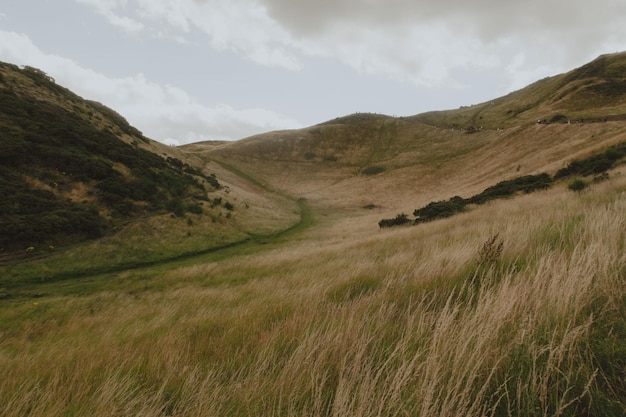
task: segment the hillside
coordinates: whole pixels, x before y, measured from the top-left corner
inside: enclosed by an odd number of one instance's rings
[[[26,247],[59,246],[104,236],[123,223],[138,217],[166,211],[182,216],[186,211],[199,211],[198,202],[209,201],[208,193],[221,187],[216,179],[171,156],[157,154],[164,148],[146,138],[119,115],[101,104],[84,100],[58,85],[43,72],[29,67],[22,69],[6,64],[0,64],[0,124],[2,135],[0,154],[2,181],[0,185],[2,198],[0,205],[0,247],[7,251],[22,250]]]
[[[626,147],[624,80],[620,76],[626,54],[604,56],[582,68],[541,81],[505,97],[472,107],[400,118],[371,114],[353,114],[300,130],[267,133],[235,142],[201,143],[160,151],[166,172],[181,173],[170,165],[192,167],[219,180],[220,190],[206,189],[209,201],[196,197],[198,188],[190,185],[182,203],[201,203],[203,214],[167,212],[167,206],[137,219],[133,213],[148,203],[133,199],[128,223],[113,234],[44,254],[28,253],[25,262],[0,263],[0,416],[183,416],[380,417],[385,416],[466,417],[621,417],[626,415],[626,176],[623,171]],[[74,147],[72,140],[66,148],[127,175],[135,168],[85,144]],[[379,228],[379,219],[415,211],[416,227]],[[431,216],[432,201],[464,207],[452,216]],[[129,133],[118,136],[133,149],[158,146]],[[101,199],[97,178],[89,177],[94,207],[111,209]],[[48,175],[56,173],[40,155],[28,169]],[[12,138],[31,132],[4,115]],[[12,87],[45,94],[59,87],[32,90],[30,81],[22,80]],[[524,108],[514,117],[507,110]],[[8,77],[25,76],[21,69]],[[587,188],[571,187],[581,180]]]
[[[622,93],[626,82],[626,53],[602,56],[589,64],[567,73],[539,81],[521,90],[485,103],[459,109],[400,118],[374,114],[356,114],[339,118],[301,130],[266,133],[235,142],[212,146],[204,151],[205,157],[218,161],[226,161],[262,181],[297,196],[304,197],[326,209],[341,208],[362,216],[362,207],[375,207],[379,215],[411,210],[430,201],[457,195],[468,197],[500,181],[523,175],[545,172],[554,173],[573,159],[598,152],[613,144],[626,140],[626,102]],[[194,151],[202,150],[202,143],[188,147]]]
[[[67,258],[83,259],[83,264],[78,270],[89,271],[118,269],[123,265],[137,265],[204,251],[249,238],[250,234],[274,233],[291,226],[299,220],[293,212],[297,205],[271,193],[248,191],[249,183],[214,165],[205,167],[201,160],[147,138],[116,112],[99,103],[83,99],[55,82],[51,77],[37,69],[0,63],[0,260],[11,267],[24,268],[14,261],[47,259],[53,266],[42,267],[47,278],[67,274],[66,268],[77,269]],[[5,272],[1,279],[8,283],[14,274]],[[40,275],[31,264],[30,274]]]
[[[588,64],[564,74],[546,78],[505,96],[481,104],[464,107],[458,110],[431,112],[415,116],[415,119],[438,126],[453,127],[465,129],[483,129],[505,128],[538,121],[565,123],[609,121],[626,119],[626,109],[623,98],[625,93],[626,67],[626,53],[602,55]]]

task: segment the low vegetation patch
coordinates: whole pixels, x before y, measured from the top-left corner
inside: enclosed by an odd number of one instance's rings
[[[467,199],[457,196],[453,197],[448,200],[431,202],[425,206],[414,211],[414,224],[418,224],[449,217],[464,210],[468,204],[483,204],[489,201],[513,196],[518,193],[528,193],[549,188],[556,180],[576,175],[585,176],[594,175],[593,182],[605,181],[608,177],[607,171],[613,167],[626,156],[626,141],[610,148],[599,154],[583,159],[573,161],[566,167],[561,169],[552,177],[547,173],[521,176],[510,180],[502,181]],[[402,225],[408,222],[409,218],[384,219],[378,222],[380,228]],[[573,191],[582,191],[590,184],[582,178],[575,178],[568,184],[568,188]]]
[[[369,176],[371,176],[379,174],[385,172],[386,168],[382,166],[371,166],[365,168],[361,170],[361,174]]]
[[[601,174],[612,168],[622,159],[626,156],[626,142],[621,143],[611,147],[602,153],[585,158],[572,161],[568,166],[558,170],[554,177],[556,179],[574,176],[587,176]]]
[[[589,186],[589,183],[584,180],[580,178],[576,178],[569,183],[568,186],[569,189],[576,192],[579,192],[583,190]]]
[[[486,189],[481,193],[466,199],[459,196],[455,196],[447,200],[431,202],[425,206],[414,211],[414,224],[419,224],[453,216],[455,214],[462,212],[468,204],[483,204],[491,200],[509,197],[521,192],[528,193],[538,190],[546,189],[550,187],[552,180],[549,174],[543,173],[536,175],[529,175],[523,176],[510,180],[503,181],[493,186]],[[390,227],[409,223],[410,221],[406,215],[398,216],[393,219],[384,219],[379,222],[379,227]]]
[[[384,219],[379,222],[379,227],[382,228],[404,225],[408,224],[412,221],[409,219],[407,214],[401,213],[403,214],[398,214],[395,218],[391,219]]]

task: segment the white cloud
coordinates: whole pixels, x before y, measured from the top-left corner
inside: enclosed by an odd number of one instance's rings
[[[202,34],[213,49],[233,51],[260,65],[295,70],[301,69],[308,57],[322,57],[336,60],[360,72],[422,86],[462,86],[463,82],[450,78],[456,70],[483,72],[510,61],[507,71],[499,76],[511,85],[519,85],[540,68],[546,71],[559,71],[584,62],[605,51],[606,45],[616,45],[614,49],[626,49],[626,27],[622,21],[626,11],[626,3],[613,0],[552,0],[530,0],[522,2],[495,0],[437,0],[391,0],[385,1],[353,0],[75,0],[89,5],[101,14],[105,12],[130,19],[138,15],[143,25],[152,28],[154,34],[171,37],[180,40],[194,31]],[[522,51],[525,56],[524,62],[515,64],[511,60]]]
[[[278,67],[290,70],[299,70],[301,66],[300,60],[297,56],[294,44],[286,30],[269,17],[264,6],[255,0],[180,0],[176,1],[164,0],[74,0],[89,6],[97,13],[105,16],[110,23],[123,27],[119,22],[122,18],[136,23],[130,16],[138,16],[141,20],[139,24],[149,30],[153,36],[159,38],[168,37],[183,43],[192,30],[202,34],[208,39],[208,45],[217,50],[229,50],[240,54],[260,65],[271,67]]]
[[[217,139],[228,140],[237,139],[257,133],[261,130],[275,130],[301,127],[296,121],[271,111],[262,109],[238,109],[225,105],[207,106],[185,91],[172,85],[161,85],[150,81],[141,73],[131,76],[119,78],[110,78],[100,73],[82,67],[72,60],[44,53],[34,45],[27,36],[11,32],[0,31],[0,59],[20,65],[30,65],[41,69],[55,78],[56,82],[70,89],[83,97],[101,102],[117,111],[148,136],[157,140],[173,139],[183,143],[201,140]]]
[[[117,14],[115,11],[118,8],[126,6],[127,2],[126,0],[74,0],[77,2],[89,6],[100,15],[104,16],[109,23],[122,29],[127,32],[134,33],[138,33],[144,29],[144,24],[130,17]]]
[[[583,0],[530,0],[522,2],[495,0],[478,0],[470,2],[463,0],[400,0],[378,1],[348,0],[262,0],[271,16],[295,38],[312,42],[326,55],[332,56],[361,71],[407,81],[417,85],[462,85],[450,77],[455,70],[470,70],[480,73],[498,68],[523,51],[525,58],[524,62],[509,66],[505,73],[498,75],[508,79],[507,84],[519,86],[532,75],[546,76],[585,62],[606,51],[605,45],[609,39],[619,46],[612,49],[626,49],[626,27],[623,23],[623,17],[626,13],[626,3],[609,0],[590,2]]]

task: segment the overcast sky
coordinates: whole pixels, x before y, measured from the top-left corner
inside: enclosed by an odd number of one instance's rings
[[[147,136],[163,142],[181,144],[203,140],[235,140],[266,131],[304,127],[355,112],[372,112],[401,116],[474,104],[504,95],[537,80],[573,69],[604,53],[626,50],[626,0],[180,0],[4,0],[0,6],[0,61],[40,68],[82,97],[99,101],[119,112]]]

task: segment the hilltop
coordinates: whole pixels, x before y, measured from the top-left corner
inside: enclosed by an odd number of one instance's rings
[[[522,89],[501,97],[477,105],[469,106],[456,110],[430,112],[415,116],[415,119],[438,126],[460,128],[470,130],[481,129],[506,128],[539,121],[543,123],[572,123],[626,120],[626,112],[623,97],[626,92],[625,82],[626,78],[626,52],[603,55],[591,62],[567,73],[542,79]]]

